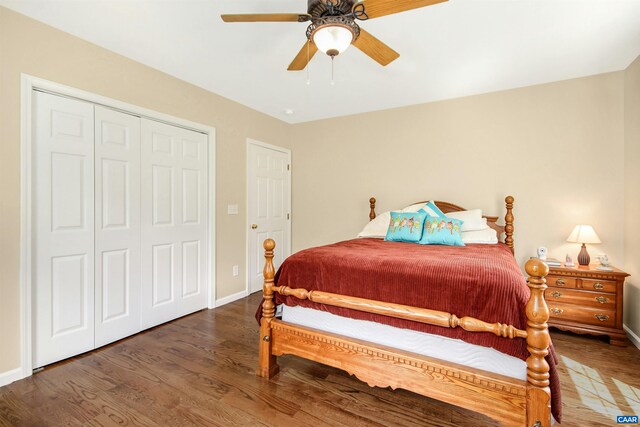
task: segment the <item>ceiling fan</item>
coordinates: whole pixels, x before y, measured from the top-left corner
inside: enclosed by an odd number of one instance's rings
[[[308,0],[308,13],[227,14],[221,15],[222,21],[228,22],[311,22],[306,31],[307,41],[288,67],[289,71],[303,70],[314,55],[319,50],[333,58],[343,52],[352,44],[384,67],[399,57],[398,53],[359,26],[356,22],[380,17],[409,10],[429,6],[449,0]]]

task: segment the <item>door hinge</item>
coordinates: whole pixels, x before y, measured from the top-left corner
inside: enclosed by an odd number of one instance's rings
[[[290,164],[287,164],[287,169],[289,172],[290,168]]]
[[[287,220],[291,219],[290,218],[290,214],[288,212],[287,214]]]

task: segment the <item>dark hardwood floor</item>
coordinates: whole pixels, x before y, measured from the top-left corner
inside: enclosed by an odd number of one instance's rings
[[[495,425],[490,419],[453,406],[404,391],[372,388],[341,371],[290,356],[280,358],[281,373],[269,382],[256,377],[258,329],[253,316],[261,295],[255,295],[214,310],[202,311],[86,354],[47,367],[39,373],[0,389],[0,425],[14,426],[109,425],[136,425],[155,426],[210,425],[347,426],[484,426]],[[554,332],[553,339],[561,361],[560,369],[564,403],[564,426],[615,426],[615,415],[640,414],[640,351],[631,344],[624,348],[610,346],[601,339]]]

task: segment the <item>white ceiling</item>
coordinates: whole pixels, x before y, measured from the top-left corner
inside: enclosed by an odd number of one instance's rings
[[[223,23],[218,15],[225,13],[282,12],[306,12],[306,0],[0,0],[0,4],[130,58],[287,122],[294,123],[478,94],[624,69],[640,54],[640,0],[457,0],[364,22],[360,25],[400,53],[400,59],[383,68],[352,46],[335,60],[335,86],[330,85],[330,59],[319,52],[310,63],[311,85],[306,85],[306,71],[288,72],[287,66],[305,42],[306,23]],[[294,110],[292,115],[284,114],[287,109]]]

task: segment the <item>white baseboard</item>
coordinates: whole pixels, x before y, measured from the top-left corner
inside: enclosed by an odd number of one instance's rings
[[[216,300],[215,305],[216,308],[243,298],[247,296],[248,295],[246,290],[242,291]]]
[[[640,349],[640,337],[631,330],[627,325],[623,325],[624,330],[625,330],[628,335],[628,337],[633,344],[638,348]]]
[[[12,370],[0,373],[0,387],[11,384],[13,382],[24,378],[23,372],[22,368],[17,368]]]

